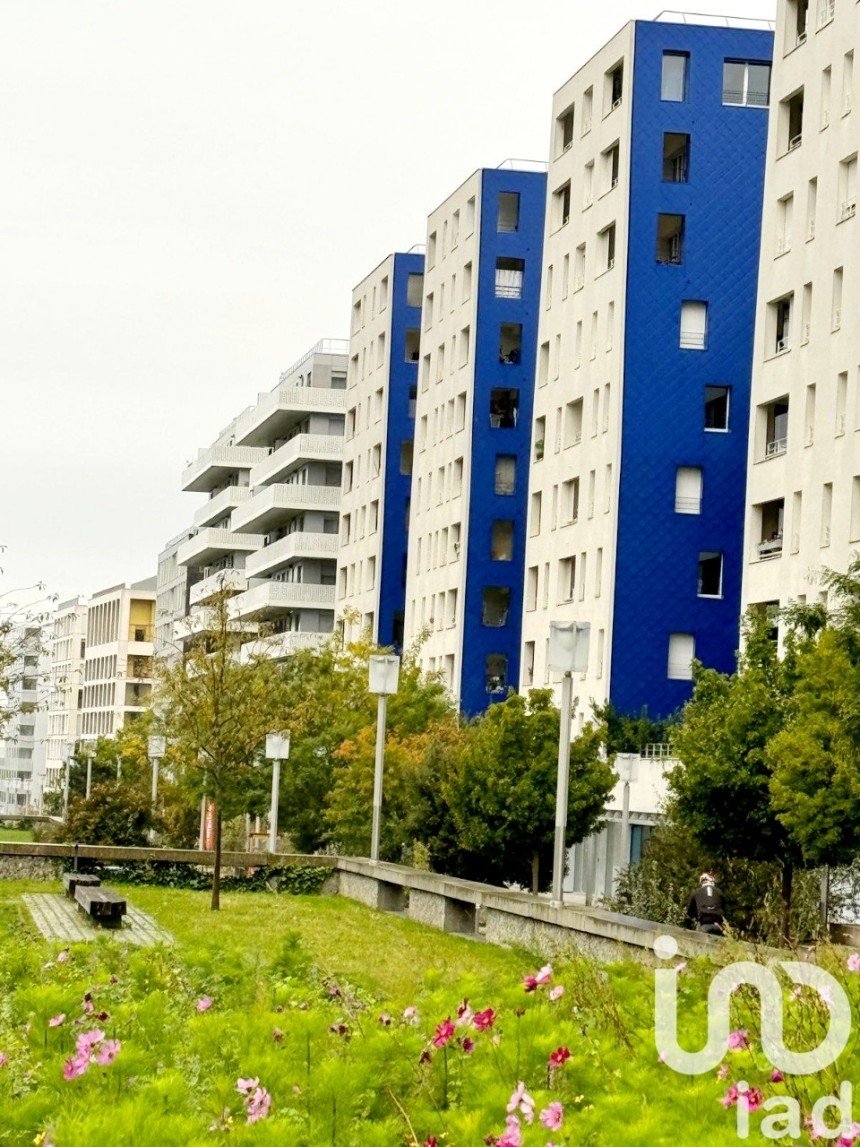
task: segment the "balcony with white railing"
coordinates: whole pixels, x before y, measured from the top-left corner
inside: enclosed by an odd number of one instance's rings
[[[251,472],[251,487],[257,487],[279,481],[305,461],[341,461],[343,454],[345,438],[341,435],[311,434],[300,434],[290,439],[269,455],[266,460],[256,465]]]
[[[335,585],[329,585],[272,581],[266,581],[235,597],[230,604],[231,616],[242,620],[275,615],[280,612],[302,609],[316,609],[333,610],[335,605]]]
[[[191,587],[189,594],[189,602],[191,606],[211,600],[218,592],[239,593],[247,589],[247,578],[245,570],[237,569],[222,569],[213,572]]]
[[[296,387],[282,386],[270,392],[258,395],[258,402],[238,417],[231,429],[237,440],[247,447],[256,447],[276,437],[277,433],[302,420],[310,413],[337,413],[346,411],[346,390],[321,387]]]
[[[260,548],[264,540],[262,534],[234,532],[230,529],[208,527],[198,531],[196,535],[188,539],[177,551],[177,564],[187,566],[205,566],[214,564],[218,559],[229,553],[251,553]]]
[[[194,526],[198,528],[206,527],[223,518],[250,496],[250,489],[246,486],[229,486],[211,498],[196,511],[193,520]]]
[[[296,531],[263,547],[249,558],[244,572],[249,577],[259,577],[268,575],[292,561],[303,558],[312,559],[335,559],[338,549],[339,539],[337,534],[327,534],[319,532],[306,532]]]
[[[260,447],[251,447],[225,443],[216,445],[199,451],[197,459],[189,464],[182,472],[182,490],[189,492],[208,492],[222,483],[227,475],[238,470],[250,468],[267,457],[267,449]]]
[[[306,510],[339,510],[341,495],[341,486],[304,485],[293,483],[264,486],[256,489],[248,501],[233,512],[233,524],[236,529],[250,529],[263,533],[282,523],[293,514]]]
[[[245,643],[242,647],[239,660],[245,663],[260,656],[278,660],[285,658],[299,650],[316,649],[325,644],[331,637],[331,633],[322,633],[311,631],[293,631],[271,635]]]

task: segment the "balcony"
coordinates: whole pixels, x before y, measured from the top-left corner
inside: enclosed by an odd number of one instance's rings
[[[305,461],[340,461],[343,455],[344,439],[342,435],[306,434],[299,434],[282,445],[271,453],[265,461],[255,466],[251,472],[250,483],[253,488],[280,481],[292,470]]]
[[[239,593],[247,590],[247,578],[245,570],[235,569],[222,569],[214,572],[197,583],[190,589],[189,602],[192,606],[209,600],[222,590],[233,593]]]
[[[177,561],[179,565],[202,567],[213,564],[224,555],[237,552],[250,553],[260,548],[264,540],[261,534],[235,532],[230,529],[209,527],[199,531],[194,537],[188,539],[177,551]]]
[[[242,620],[268,616],[283,611],[293,611],[300,608],[334,610],[336,586],[330,585],[267,581],[235,597],[230,604],[230,615]]]
[[[276,437],[278,431],[282,431],[312,412],[331,413],[346,411],[346,390],[318,387],[284,387],[259,395],[257,404],[249,408],[235,420],[231,428],[237,442],[241,442],[245,448],[253,448]]]
[[[264,546],[248,559],[244,573],[249,577],[267,576],[294,560],[302,558],[335,558],[339,542],[338,535],[318,532],[303,532],[297,531]]]
[[[341,486],[303,485],[297,484],[274,484],[256,489],[248,501],[233,513],[233,526],[238,529],[248,528],[264,533],[276,525],[281,524],[294,513],[306,510],[339,510],[341,495]],[[255,551],[260,546],[254,546]]]
[[[197,459],[184,469],[182,475],[182,489],[187,492],[208,492],[222,483],[228,475],[242,469],[248,469],[267,458],[267,450],[261,447],[257,448],[232,444],[217,444],[207,449],[199,451]]]
[[[193,525],[199,529],[210,525],[222,519],[231,511],[248,499],[251,490],[246,486],[229,486],[218,493],[197,510],[193,519]]]
[[[293,631],[274,635],[248,642],[242,646],[240,657],[241,663],[248,663],[253,657],[262,656],[277,660],[285,658],[299,650],[320,648],[331,637],[331,633],[322,633],[311,631]]]

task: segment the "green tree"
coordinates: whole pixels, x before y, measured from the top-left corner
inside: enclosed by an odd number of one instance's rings
[[[222,590],[208,604],[205,630],[192,640],[181,661],[158,666],[155,706],[159,724],[171,742],[173,754],[180,763],[184,782],[197,800],[204,793],[215,803],[214,860],[211,909],[220,909],[220,887],[222,820],[249,812],[266,787],[259,765],[267,733],[290,727],[291,714],[287,708],[283,672],[278,664],[257,654],[240,660],[238,653],[243,630],[231,615],[229,594]]]
[[[81,796],[69,801],[68,818],[54,838],[60,840],[120,846],[146,846],[152,833],[159,825],[151,807],[150,795],[145,786],[111,779],[92,784],[90,801]]]
[[[535,892],[548,877],[553,853],[559,729],[559,713],[548,690],[532,690],[527,699],[514,694],[492,707],[465,727],[461,751],[454,757],[444,794],[454,820],[471,878],[498,882],[505,880],[528,884]],[[601,755],[603,730],[590,726],[571,744],[567,845],[588,837],[599,822],[616,777]]]

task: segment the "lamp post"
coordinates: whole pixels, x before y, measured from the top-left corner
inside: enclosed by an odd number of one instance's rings
[[[619,779],[623,782],[622,803],[620,868],[628,867],[630,860],[630,785],[638,779],[639,756],[635,753],[617,753],[615,759],[615,766]]]
[[[586,672],[590,623],[554,622],[550,624],[549,651],[549,668],[562,673],[556,804],[552,891],[552,904],[559,906],[563,903],[563,883],[565,864],[571,734],[572,672]]]
[[[75,746],[71,743],[67,743],[65,747],[65,769],[63,795],[63,821],[67,823],[68,817],[70,777],[70,773],[71,761]]]
[[[372,863],[377,863],[379,859],[380,832],[387,705],[388,696],[397,692],[399,682],[400,658],[394,654],[372,655],[369,659],[369,691],[377,696],[378,702],[371,840],[370,859]]]
[[[157,798],[159,763],[166,753],[166,737],[158,735],[150,735],[147,740],[147,750],[152,772],[151,779],[151,801],[153,812],[155,811]]]
[[[268,851],[273,854],[277,848],[277,832],[281,760],[289,759],[290,747],[290,733],[286,731],[279,733],[271,733],[266,736],[265,749],[265,757],[273,761],[273,769],[269,827]]]
[[[92,780],[93,746],[88,742],[83,742],[78,749],[78,755],[84,757],[86,764],[86,778],[85,797],[88,802],[91,794]]]

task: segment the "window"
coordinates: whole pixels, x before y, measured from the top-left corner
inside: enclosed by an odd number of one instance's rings
[[[545,447],[546,417],[535,418],[533,439],[534,449],[534,460],[539,461],[543,459]]]
[[[580,443],[582,436],[583,406],[583,399],[578,399],[566,404],[564,412],[564,419],[563,442],[565,449]]]
[[[522,297],[524,270],[524,260],[519,258],[497,257],[495,275],[495,298],[519,299]]]
[[[435,231],[429,235],[426,250],[426,255],[427,267],[431,268],[436,264],[437,233]]]
[[[769,102],[771,71],[771,65],[765,62],[724,60],[722,100],[724,105],[761,107],[767,107]]]
[[[685,219],[684,215],[668,214],[658,214],[655,258],[658,264],[666,265],[670,264],[677,265],[683,263],[683,246]]]
[[[676,513],[697,515],[701,513],[702,485],[702,472],[701,467],[679,466],[676,471],[675,508]]]
[[[415,420],[417,404],[417,386],[413,385],[409,389],[409,394],[408,417],[413,420]]]
[[[403,440],[400,445],[400,465],[399,467],[401,475],[411,475],[413,468],[413,442],[410,440]]]
[[[522,345],[522,323],[501,323],[499,331],[499,364],[514,365],[519,365],[521,361]]]
[[[848,371],[840,373],[837,377],[836,400],[835,436],[839,436],[845,434],[846,424],[846,414],[848,383]]]
[[[485,684],[486,692],[492,695],[502,696],[506,693],[508,676],[508,658],[506,654],[500,653],[491,653],[486,656],[485,663]]]
[[[574,106],[572,105],[556,119],[556,136],[557,142],[556,151],[556,155],[560,155],[569,150],[573,143],[574,123]]]
[[[781,101],[780,108],[780,143],[779,152],[786,153],[794,150],[802,144],[804,105],[804,92],[802,88],[791,96]]]
[[[684,183],[688,182],[690,141],[690,134],[678,133],[663,133],[663,162],[662,177],[665,182]]]
[[[476,198],[473,196],[469,198],[466,204],[464,220],[464,233],[468,236],[474,233],[476,209]]]
[[[758,530],[753,527],[758,536],[756,548],[759,560],[767,560],[781,557],[783,546],[784,516],[784,499],[781,498],[754,506],[754,521],[757,520]]]
[[[834,19],[835,11],[835,0],[818,0],[818,27],[821,28]]]
[[[706,348],[707,333],[708,303],[701,301],[685,301],[681,304],[680,327],[680,349],[702,350]]]
[[[505,519],[497,519],[492,522],[491,535],[491,561],[509,561],[513,559],[514,521]]]
[[[583,211],[592,205],[594,190],[594,160],[587,162],[584,168],[583,191]]]
[[[681,103],[687,99],[688,68],[689,64],[689,53],[664,52],[662,59],[661,100]]]
[[[605,114],[609,114],[613,110],[620,106],[623,96],[623,63],[620,63],[606,73],[605,83],[606,99]]]
[[[699,552],[698,565],[697,596],[718,598],[722,597],[723,556],[721,552]]]
[[[616,243],[616,226],[613,222],[601,232],[599,236],[602,244],[602,254],[605,261],[605,268],[607,271],[613,269],[615,265]]]
[[[821,520],[821,530],[820,543],[821,547],[826,547],[830,545],[833,495],[833,483],[824,483],[822,489]]]
[[[406,296],[407,306],[420,308],[422,303],[424,275],[420,273],[409,273],[407,277],[407,285]]]
[[[856,212],[857,172],[857,153],[840,162],[838,179],[839,217],[840,222],[853,217]]]
[[[516,455],[502,454],[497,454],[495,461],[494,494],[508,496],[515,494],[516,478]]]
[[[529,515],[530,527],[530,536],[537,536],[540,532],[541,528],[542,506],[542,491],[535,491],[531,494],[530,501],[530,511]]]
[[[789,350],[791,346],[791,315],[793,295],[790,295],[771,304],[770,308],[773,326],[773,348],[772,353],[779,354]]]
[[[497,231],[509,233],[519,231],[520,194],[515,192],[500,192],[498,199],[497,224]]]
[[[776,256],[780,256],[790,250],[792,245],[793,205],[794,196],[790,193],[777,202],[777,233]]]
[[[706,385],[705,393],[704,429],[708,431],[726,431],[729,427],[729,416],[731,388],[727,386],[713,385]]]
[[[586,248],[585,242],[577,246],[574,255],[574,291],[578,291],[584,287],[585,279]]]
[[[620,168],[620,158],[619,145],[616,143],[603,152],[603,174],[604,194],[615,188],[618,184]]]
[[[853,50],[846,53],[843,59],[842,113],[843,116],[849,114],[852,108],[853,98],[853,86],[854,54]]]
[[[571,186],[569,181],[555,191],[553,197],[553,219],[555,230],[565,225],[568,223],[570,215],[571,193]]]
[[[459,342],[459,358],[458,365],[461,369],[468,364],[470,351],[470,327],[461,328]]]
[[[501,587],[489,586],[482,589],[482,625],[489,627],[503,627],[507,625],[509,614],[511,591],[509,587]]]
[[[806,386],[805,413],[805,425],[804,442],[806,446],[811,446],[814,441],[815,418],[816,402],[816,384],[811,384]]]
[[[844,271],[842,267],[835,269],[833,273],[832,294],[831,330],[835,331],[840,329],[842,324],[842,311]]]
[[[807,241],[814,239],[817,204],[817,178],[813,178],[808,181],[806,237]]]
[[[405,349],[404,356],[406,362],[419,362],[420,344],[420,333],[418,329],[410,328],[405,331]]]
[[[566,602],[574,600],[576,583],[576,557],[573,555],[558,561],[557,598],[558,602]]]
[[[561,525],[574,524],[578,520],[579,504],[579,477],[563,481],[561,488]]]
[[[821,81],[820,116],[820,129],[824,130],[829,126],[831,118],[832,68],[829,66],[822,70]]]
[[[852,480],[852,490],[851,511],[849,541],[860,541],[860,476],[854,476]]]
[[[670,633],[669,640],[667,673],[668,679],[679,680],[692,680],[692,666],[695,655],[695,640],[694,635],[685,633]]]
[[[593,88],[589,87],[585,92],[583,96],[583,107],[581,127],[581,135],[584,136],[591,130],[593,114]]]
[[[795,47],[802,45],[807,38],[809,0],[789,0],[786,27],[786,50],[790,51]]]

